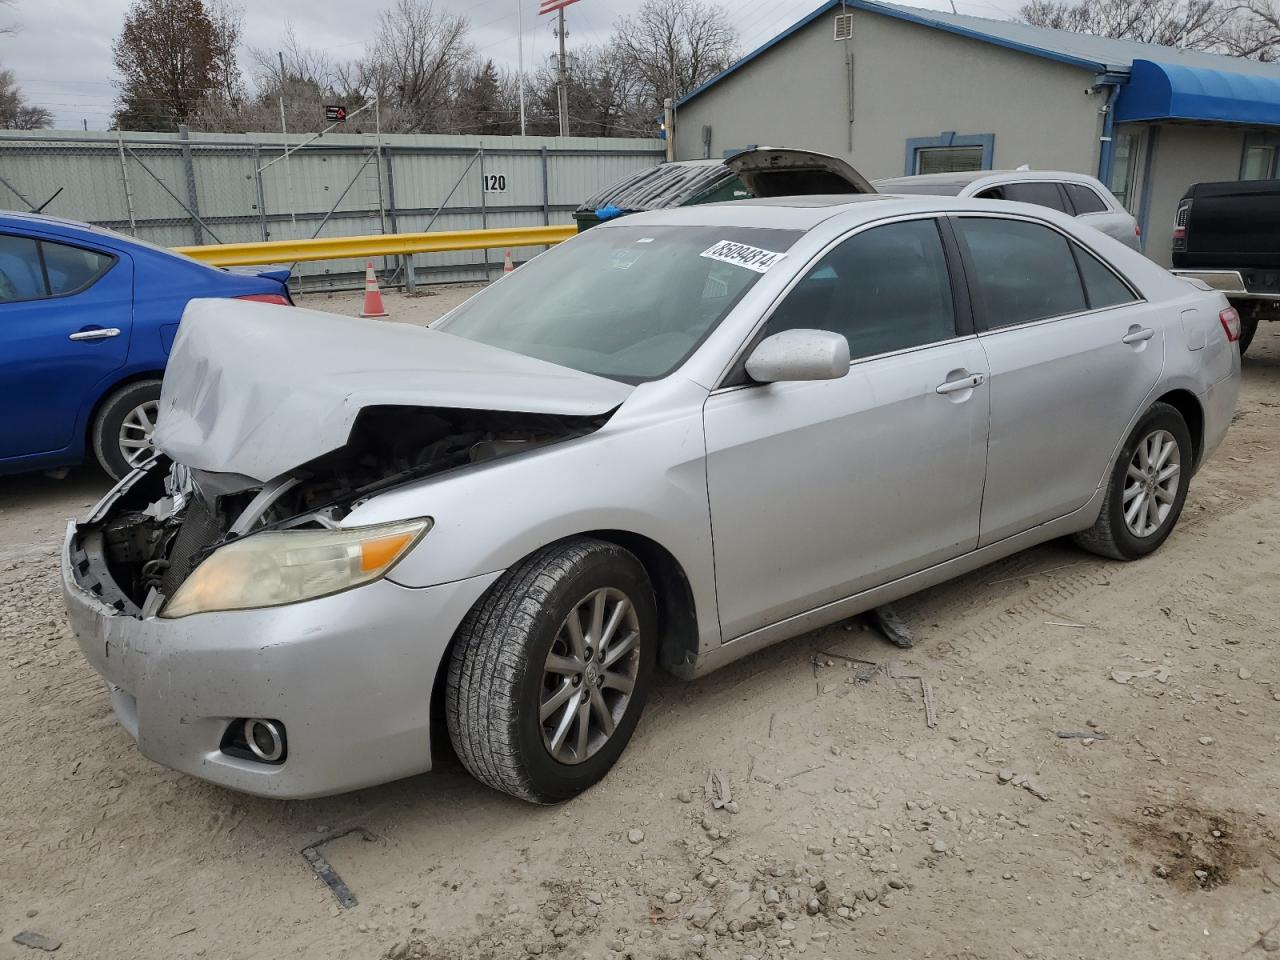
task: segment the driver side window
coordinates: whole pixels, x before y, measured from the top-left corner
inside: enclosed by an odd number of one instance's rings
[[[950,339],[956,337],[955,315],[947,264],[936,220],[930,218],[890,224],[860,232],[828,252],[793,288],[767,322],[766,336],[790,329],[821,329],[845,335],[853,360]]]

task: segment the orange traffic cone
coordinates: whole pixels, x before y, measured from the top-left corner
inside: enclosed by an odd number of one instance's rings
[[[369,260],[366,267],[366,274],[364,304],[360,316],[364,318],[375,318],[388,316],[382,297],[375,273],[373,263]]]
[[[503,273],[506,274],[513,272],[515,270],[510,249],[506,249],[505,251]]]

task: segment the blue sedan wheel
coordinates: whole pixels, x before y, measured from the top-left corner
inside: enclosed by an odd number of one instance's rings
[[[144,380],[127,384],[110,395],[102,405],[92,427],[91,442],[98,461],[112,478],[119,479],[153,456],[152,436],[158,411],[161,380]]]

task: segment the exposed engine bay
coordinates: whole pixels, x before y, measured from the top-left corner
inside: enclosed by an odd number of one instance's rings
[[[112,505],[105,516],[78,527],[71,558],[77,582],[123,614],[150,617],[212,551],[233,539],[264,530],[335,528],[361,501],[390,488],[452,470],[461,469],[594,432],[610,415],[582,416],[398,406],[370,406],[359,412],[346,445],[264,483],[235,474],[194,470],[160,455]]]

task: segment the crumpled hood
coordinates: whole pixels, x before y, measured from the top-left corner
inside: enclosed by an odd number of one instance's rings
[[[358,412],[367,406],[393,405],[590,416],[603,414],[619,405],[633,390],[631,386],[422,327],[348,317],[292,307],[224,299],[194,299],[187,306],[166,367],[154,444],[174,461],[199,470],[240,474],[263,482],[346,444]]]

